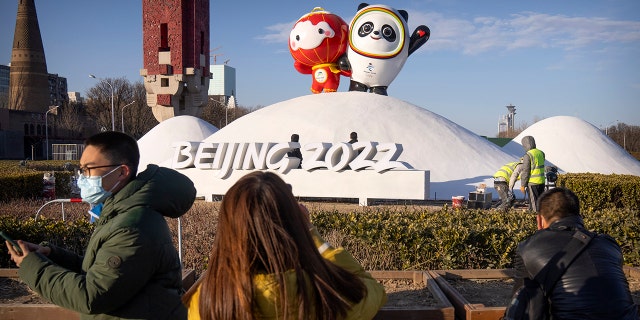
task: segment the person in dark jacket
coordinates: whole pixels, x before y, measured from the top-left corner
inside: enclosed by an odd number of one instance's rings
[[[187,319],[186,307],[181,303],[182,283],[181,262],[171,236],[165,217],[177,218],[187,212],[194,202],[196,190],[190,179],[174,170],[150,164],[144,172],[136,174],[139,161],[139,152],[136,140],[121,132],[103,132],[88,138],[80,162],[78,182],[83,200],[92,204],[92,215],[98,219],[84,255],[80,256],[56,246],[18,241],[24,255],[18,254],[12,247],[9,251],[12,259],[19,267],[18,274],[26,284],[44,298],[59,306],[76,311],[80,314],[81,319]]]
[[[300,163],[298,165],[298,169],[302,168],[302,161],[303,159],[302,154],[300,148],[293,148],[295,149],[291,149],[291,151],[287,153],[287,156],[291,158],[296,158],[300,159]],[[297,134],[292,134],[291,137],[291,142],[299,143],[299,135]]]
[[[549,297],[552,319],[618,319],[638,319],[638,310],[632,299],[627,280],[623,270],[623,256],[620,248],[614,239],[604,234],[597,234],[569,266],[552,288]],[[514,262],[516,277],[514,292],[523,284],[525,279],[545,279],[545,274],[539,274],[554,256],[561,254],[564,247],[572,239],[575,229],[594,235],[585,229],[579,210],[579,200],[573,192],[564,188],[554,188],[543,193],[538,200],[539,210],[537,215],[538,231],[518,245]],[[542,285],[544,291],[550,290]]]
[[[349,144],[353,144],[359,141],[358,140],[357,132],[351,132],[350,135],[350,140],[348,142]]]
[[[521,141],[525,153],[523,157],[523,165],[522,172],[520,176],[521,180],[521,189],[524,193],[526,188],[528,189],[529,197],[529,210],[537,212],[537,198],[545,191],[545,156],[544,152],[536,148],[535,139],[531,136],[524,136]]]

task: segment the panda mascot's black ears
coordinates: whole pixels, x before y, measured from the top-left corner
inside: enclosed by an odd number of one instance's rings
[[[408,22],[408,12],[404,10],[397,10],[400,14],[405,20],[405,22]],[[360,3],[357,10],[358,11],[364,8],[365,7],[370,6],[368,5],[370,4],[362,2],[364,3]]]
[[[408,12],[404,10],[398,10],[398,11],[400,14],[405,20],[405,22],[408,22]]]

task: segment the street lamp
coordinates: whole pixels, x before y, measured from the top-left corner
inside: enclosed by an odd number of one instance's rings
[[[605,127],[605,135],[609,136],[608,135],[608,127],[617,122],[618,122],[618,120],[614,120]]]
[[[60,106],[49,106],[49,110],[45,112],[45,129],[46,143],[45,141],[46,147],[46,160],[49,160],[49,152],[48,129],[48,114],[53,111],[57,109]]]
[[[114,121],[115,117],[114,108],[114,90],[112,84],[104,79],[100,78],[97,78],[95,75],[91,74],[88,76],[91,78],[98,79],[105,82],[106,83],[110,86],[111,92],[111,113],[112,127],[112,131],[115,131],[115,125]]]
[[[126,105],[121,108],[121,130],[124,134],[124,110],[127,106],[132,105],[135,101],[135,100]]]

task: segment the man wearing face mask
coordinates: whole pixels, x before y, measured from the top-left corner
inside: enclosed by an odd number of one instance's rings
[[[178,218],[189,210],[195,199],[195,189],[192,182],[185,176],[171,169],[150,165],[138,175],[139,152],[136,140],[121,132],[102,132],[85,140],[85,148],[81,158],[78,182],[83,200],[92,205],[92,216],[95,220],[95,228],[83,257],[61,248],[44,244],[38,245],[24,241],[17,241],[25,255],[21,255],[10,247],[9,251],[11,258],[19,267],[18,273],[21,279],[40,295],[55,304],[79,312],[82,319],[187,319],[186,307],[180,302],[182,286],[181,264],[164,217]]]

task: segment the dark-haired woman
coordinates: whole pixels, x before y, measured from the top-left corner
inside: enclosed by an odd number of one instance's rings
[[[240,179],[227,192],[221,205],[217,230],[207,269],[198,283],[183,298],[189,309],[189,319],[372,319],[386,301],[384,287],[369,275],[345,249],[332,247],[322,239],[316,229],[311,225],[308,212],[304,206],[298,204],[289,186],[276,174],[269,172],[253,172]]]

